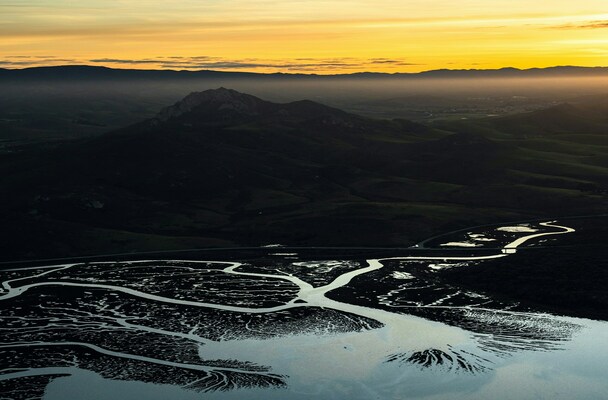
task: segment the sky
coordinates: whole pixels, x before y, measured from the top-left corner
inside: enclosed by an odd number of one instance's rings
[[[437,69],[489,69],[505,67],[527,68],[563,65],[608,66],[608,0],[252,0],[183,0],[161,1],[139,0],[0,0],[0,68],[18,68],[47,65],[83,64],[125,68],[152,69],[174,69],[333,74],[360,72],[415,72]]]

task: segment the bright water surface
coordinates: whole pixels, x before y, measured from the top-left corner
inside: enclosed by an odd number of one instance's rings
[[[0,398],[89,399],[480,399],[603,399],[608,391],[608,323],[543,314],[455,287],[440,285],[433,276],[445,268],[464,268],[468,265],[511,256],[519,247],[539,243],[574,231],[570,228],[553,222],[485,228],[467,234],[462,242],[449,242],[441,254],[360,260],[302,260],[292,254],[276,253],[273,258],[252,262],[173,260],[158,260],[60,265],[2,270],[0,301],[3,337],[0,341]],[[449,250],[460,247],[476,248],[469,256]]]

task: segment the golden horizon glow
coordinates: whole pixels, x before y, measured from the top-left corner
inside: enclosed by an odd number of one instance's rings
[[[457,2],[444,0],[380,0],[372,1],[350,0],[220,0],[132,1],[88,0],[74,1],[23,0],[18,3],[0,4],[0,68],[77,64],[100,65],[118,68],[173,69],[332,74],[362,72],[416,72],[435,69],[492,69],[506,67],[527,68],[563,65],[608,66],[608,3],[604,0],[580,0],[576,2],[549,0],[461,0]]]

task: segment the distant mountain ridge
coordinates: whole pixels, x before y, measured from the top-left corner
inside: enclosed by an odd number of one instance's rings
[[[436,78],[495,78],[518,77],[592,76],[608,76],[608,67],[559,66],[543,68],[520,69],[511,67],[496,69],[442,69],[425,71],[417,73],[397,73],[363,72],[347,74],[337,74],[327,75],[292,73],[263,73],[205,70],[161,70],[119,69],[100,66],[79,65],[35,67],[19,69],[12,69],[0,68],[0,80],[7,79],[35,79],[72,80],[117,79],[181,79],[204,78],[261,78],[284,79],[305,79],[309,78],[322,79],[337,79],[348,78],[359,79],[396,78],[413,79]]]

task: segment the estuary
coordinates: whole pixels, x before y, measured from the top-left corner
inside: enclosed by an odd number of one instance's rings
[[[608,389],[608,377],[602,368],[608,355],[608,324],[600,321],[547,314],[519,304],[439,282],[434,277],[445,269],[465,268],[512,256],[526,246],[544,246],[561,236],[576,232],[564,222],[546,221],[470,229],[459,235],[425,241],[402,256],[319,258],[278,247],[268,247],[264,258],[241,260],[216,260],[186,259],[97,261],[0,269],[0,399],[9,399],[165,399],[309,399],[538,399],[600,399]]]

